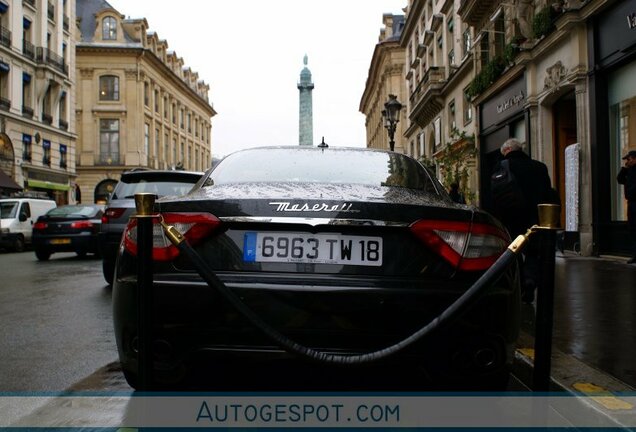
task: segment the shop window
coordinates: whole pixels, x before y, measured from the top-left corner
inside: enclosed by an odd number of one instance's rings
[[[105,75],[100,77],[99,82],[99,99],[105,101],[119,101],[119,77],[111,75]]]
[[[624,186],[617,183],[616,178],[619,170],[624,164],[622,157],[630,150],[634,150],[634,141],[636,134],[636,63],[632,63],[609,75],[608,80],[609,132],[609,162],[610,166],[608,172],[611,191],[611,221],[627,221],[627,203],[624,197]]]

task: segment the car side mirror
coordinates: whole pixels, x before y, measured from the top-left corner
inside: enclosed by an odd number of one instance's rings
[[[27,215],[24,213],[20,213],[19,217],[19,221],[22,222],[28,221],[27,220]]]

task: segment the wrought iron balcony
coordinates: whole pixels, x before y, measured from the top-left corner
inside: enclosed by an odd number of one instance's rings
[[[63,73],[63,74],[68,75],[68,67],[65,63],[63,58],[51,51],[50,49],[42,47],[37,47],[36,52],[36,62],[49,65]]]
[[[59,122],[59,128],[63,130],[68,130],[68,122],[64,120],[60,119]]]
[[[11,102],[10,100],[3,97],[0,97],[0,109],[8,111],[11,107]]]
[[[52,125],[52,116],[49,114],[43,112],[42,115],[42,122],[50,125],[51,123]]]
[[[35,52],[36,54],[35,46],[28,41],[24,40],[23,41],[23,49],[22,51],[24,56],[29,58],[34,61],[35,61],[36,57]]]
[[[441,90],[446,83],[443,68],[432,66],[427,70],[422,79],[410,96],[411,104],[412,108],[410,114],[410,119],[423,127],[427,125],[443,107],[443,101],[441,97]]]
[[[8,48],[12,47],[11,46],[11,31],[4,27],[0,26],[0,45],[2,45]]]

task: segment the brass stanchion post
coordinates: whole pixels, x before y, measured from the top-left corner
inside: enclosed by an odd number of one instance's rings
[[[556,232],[559,225],[560,206],[555,204],[539,204],[539,226],[537,230],[540,234],[539,238],[540,244],[540,263],[541,275],[537,291],[537,303],[535,333],[535,352],[533,378],[533,391],[549,391],[550,381],[553,321],[555,264]]]
[[[157,216],[153,214],[155,195],[148,193],[135,193],[136,216],[132,216],[137,219],[137,243],[138,247],[137,266],[137,291],[138,313],[138,364],[139,390],[146,391],[152,389],[152,375],[153,365],[152,342],[153,338],[152,331],[153,326],[152,305],[153,266],[152,257],[153,233],[152,218]]]

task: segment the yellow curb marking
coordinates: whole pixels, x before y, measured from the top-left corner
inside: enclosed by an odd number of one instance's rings
[[[595,396],[590,396],[590,398],[606,408],[610,410],[630,410],[634,408],[633,405],[612,395],[609,391],[599,386],[589,383],[575,383],[573,385],[574,389],[588,395],[597,395]]]
[[[516,350],[518,351],[522,354],[534,360],[535,352],[533,348],[520,348]]]

